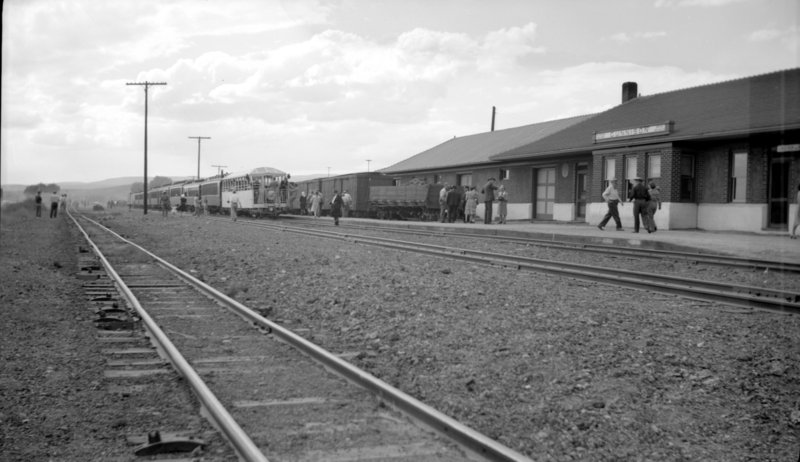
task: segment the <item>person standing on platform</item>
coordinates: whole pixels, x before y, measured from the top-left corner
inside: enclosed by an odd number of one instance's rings
[[[444,224],[447,214],[447,195],[449,191],[448,183],[444,183],[444,184],[439,194],[440,216],[440,222]]]
[[[314,191],[310,199],[311,203],[311,212],[314,217],[317,218],[320,216],[321,202],[321,196],[318,191]]]
[[[499,224],[506,224],[507,210],[508,194],[506,190],[504,185],[501,184],[498,188],[497,194],[498,208]]]
[[[467,187],[468,190],[465,194],[466,199],[465,208],[465,223],[475,223],[475,218],[477,206],[479,199],[479,197],[475,187]]]
[[[167,193],[167,191],[164,191],[160,199],[160,203],[162,211],[162,215],[163,217],[167,217],[171,208],[170,198],[169,197]]]
[[[199,195],[197,196],[193,196],[193,216],[198,216],[202,214],[202,203],[200,199]]]
[[[791,238],[793,239],[797,239],[797,235],[796,230],[800,224],[800,184],[798,184],[798,190],[796,196],[796,201],[797,207],[795,215],[795,219],[794,224],[792,229]]]
[[[41,217],[42,205],[42,200],[41,191],[37,191],[35,198],[35,211],[36,217]]]
[[[496,180],[492,177],[493,178],[489,178],[483,189],[485,210],[484,211],[484,224],[492,224],[493,218],[493,212],[492,205],[495,199],[495,195],[494,193],[497,188],[495,184]]]
[[[67,194],[62,194],[59,201],[59,207],[62,213],[66,213],[67,199]]]
[[[56,218],[58,214],[59,198],[55,190],[53,192],[50,199],[51,205],[50,214],[50,218]]]
[[[353,201],[351,196],[347,190],[345,190],[342,195],[343,207],[343,217],[349,217],[352,206]]]
[[[609,180],[609,185],[602,194],[603,199],[607,202],[608,207],[608,211],[598,226],[599,229],[603,230],[608,221],[613,218],[615,222],[617,231],[622,231],[623,229],[619,215],[618,206],[622,204],[620,198],[619,193],[616,188],[616,179]]]
[[[448,222],[453,224],[456,220],[458,215],[458,209],[460,202],[460,196],[455,186],[451,186],[448,191],[446,195],[447,214]]]
[[[183,213],[186,212],[187,208],[187,198],[186,193],[183,193],[180,197],[180,205],[179,207],[180,215],[183,216]]]
[[[634,178],[635,184],[632,190],[632,194],[630,199],[633,203],[634,227],[633,233],[639,233],[640,225],[640,216],[641,218],[641,222],[649,232],[648,223],[647,201],[648,195],[648,189],[643,183],[643,179],[636,177],[638,178]]]
[[[307,213],[307,200],[306,193],[305,191],[301,191],[300,198],[299,197],[300,209],[300,215],[306,215]]]
[[[237,221],[238,215],[238,210],[240,206],[240,200],[236,193],[236,190],[233,190],[231,196],[229,200],[230,206],[230,212],[232,221]]]
[[[660,191],[655,182],[650,182],[649,187],[647,204],[648,226],[648,232],[653,232],[657,231],[657,227],[655,223],[655,215],[656,211],[661,209]]]
[[[339,194],[337,189],[334,192],[333,198],[331,201],[331,215],[334,219],[334,224],[339,227],[339,220],[342,216],[344,203],[343,198]]]

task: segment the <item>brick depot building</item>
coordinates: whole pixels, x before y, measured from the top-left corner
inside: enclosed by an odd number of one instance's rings
[[[647,96],[638,96],[635,82],[622,84],[622,104],[602,113],[455,138],[383,170],[401,185],[412,180],[478,186],[478,192],[489,177],[499,179],[509,192],[508,220],[598,223],[608,210],[601,196],[610,179],[616,179],[621,195],[627,196],[636,176],[659,185],[663,204],[655,219],[659,229],[695,229],[761,232],[785,230],[792,225],[797,188],[800,183],[800,68]],[[632,227],[632,206],[619,207],[624,226]]]

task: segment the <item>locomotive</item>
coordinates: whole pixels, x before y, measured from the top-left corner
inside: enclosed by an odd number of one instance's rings
[[[194,212],[194,198],[198,197],[208,213],[230,213],[230,196],[235,190],[240,202],[239,213],[258,217],[263,216],[276,217],[289,211],[289,204],[296,200],[297,190],[296,184],[289,181],[290,175],[280,170],[269,167],[259,167],[248,171],[218,176],[205,179],[180,181],[148,190],[148,207],[160,209],[160,198],[165,191],[170,199],[170,205],[174,208],[179,206],[183,195],[187,198],[187,211]],[[144,192],[130,193],[132,206],[141,209],[144,205]]]

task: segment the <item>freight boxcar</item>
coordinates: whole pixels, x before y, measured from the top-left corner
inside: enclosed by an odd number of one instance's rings
[[[370,210],[370,188],[374,186],[386,186],[395,183],[392,178],[378,172],[364,172],[336,176],[310,179],[297,183],[298,191],[306,192],[307,198],[315,191],[319,191],[323,194],[322,209],[322,214],[327,215],[330,210],[330,201],[332,200],[334,191],[338,191],[341,195],[347,190],[353,201],[350,210],[350,217],[374,217],[374,210]],[[298,198],[291,208],[294,212],[299,213],[299,193]],[[310,202],[307,207],[310,209]]]

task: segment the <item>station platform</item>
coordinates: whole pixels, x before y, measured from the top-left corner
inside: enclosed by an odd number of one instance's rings
[[[479,234],[516,235],[527,235],[542,239],[557,240],[655,249],[724,254],[756,259],[797,264],[800,260],[800,239],[791,239],[786,231],[780,232],[747,233],[743,232],[717,232],[697,230],[660,230],[651,234],[644,230],[634,234],[632,228],[617,232],[612,224],[601,231],[597,226],[583,223],[548,223],[514,222],[486,225],[482,223],[473,224],[379,220],[365,220],[372,224],[381,223],[394,226],[423,227],[427,229],[446,228],[454,228],[460,231]],[[346,218],[347,221],[359,219]]]

